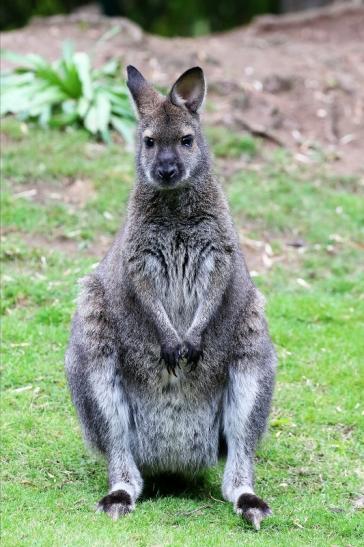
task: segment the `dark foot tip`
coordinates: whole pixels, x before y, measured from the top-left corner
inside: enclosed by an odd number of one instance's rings
[[[240,514],[253,525],[256,530],[259,530],[261,521],[272,514],[271,510],[267,503],[254,494],[246,493],[240,496],[237,502],[236,507],[238,514]]]
[[[271,512],[271,511],[267,503],[254,494],[246,493],[240,496],[237,503],[237,508],[242,510],[243,512],[250,509],[255,508],[262,510],[264,512]]]
[[[126,491],[122,490],[117,490],[105,496],[98,502],[97,507],[97,511],[104,512],[108,514],[114,521],[121,516],[125,515],[132,511],[133,507],[131,506],[133,505],[131,497]]]

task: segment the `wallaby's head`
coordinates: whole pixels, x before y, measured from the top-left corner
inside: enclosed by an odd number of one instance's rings
[[[127,66],[127,82],[139,119],[136,144],[137,164],[139,178],[142,183],[149,184],[161,189],[167,189],[196,184],[201,174],[208,168],[209,158],[207,146],[202,135],[198,113],[204,101],[206,86],[202,69],[198,67],[191,68],[182,74],[173,85],[167,97],[162,96],[147,82],[139,71],[132,66]]]

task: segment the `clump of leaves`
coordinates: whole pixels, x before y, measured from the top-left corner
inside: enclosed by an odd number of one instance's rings
[[[74,52],[71,44],[67,43],[63,45],[63,56],[51,64],[38,55],[32,54],[22,56],[6,50],[2,52],[2,57],[19,64],[18,68],[1,73],[1,100],[0,115],[13,114],[17,115],[23,120],[35,121],[44,126],[64,128],[70,126],[83,126],[92,134],[107,142],[111,140],[110,129],[116,130],[129,143],[132,139],[135,123],[134,113],[130,105],[126,85],[120,81],[121,68],[118,61],[111,60],[99,69],[92,68],[90,58],[85,52]]]

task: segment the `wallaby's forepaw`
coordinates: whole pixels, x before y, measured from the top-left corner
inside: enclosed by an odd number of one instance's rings
[[[99,512],[105,512],[114,520],[129,513],[134,509],[134,505],[132,501],[131,496],[124,490],[117,490],[103,497],[97,504],[96,509]]]
[[[250,493],[246,493],[239,496],[235,509],[237,513],[241,515],[252,524],[255,529],[258,530],[260,529],[260,524],[263,519],[272,514],[272,512],[270,508],[266,502],[255,495]]]
[[[161,345],[160,363],[164,362],[166,367],[169,374],[173,373],[176,377],[176,368],[179,367],[179,362],[182,356],[182,349],[180,345],[175,346],[171,346]]]
[[[201,347],[194,344],[188,341],[184,341],[186,342],[184,343],[185,347],[183,355],[186,359],[187,363],[190,367],[190,372],[196,369],[198,363],[200,359],[203,359],[203,351]]]

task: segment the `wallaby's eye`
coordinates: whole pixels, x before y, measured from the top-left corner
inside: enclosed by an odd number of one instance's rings
[[[187,135],[183,137],[182,136],[181,143],[182,145],[187,147],[191,147],[193,142],[193,136],[191,135]]]
[[[145,137],[144,140],[144,142],[147,148],[152,148],[154,145],[154,139],[150,137]]]

